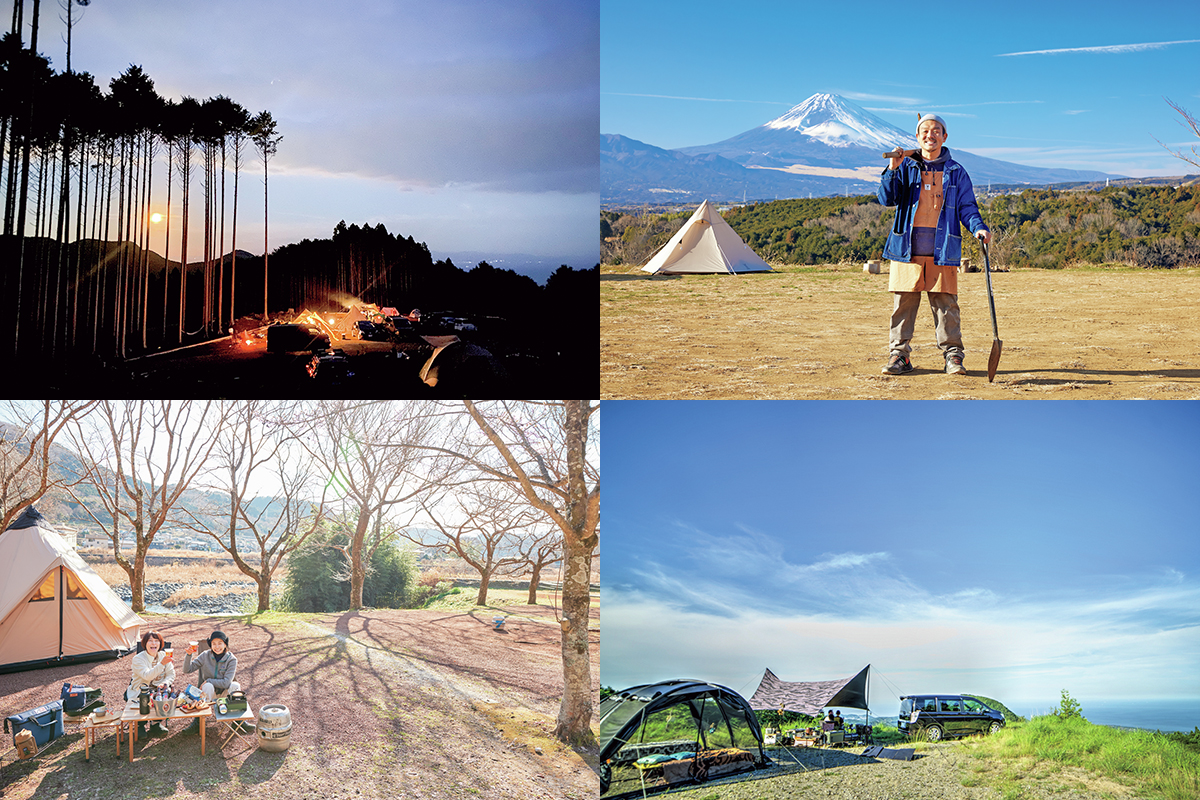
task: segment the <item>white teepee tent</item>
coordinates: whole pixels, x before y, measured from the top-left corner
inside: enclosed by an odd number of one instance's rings
[[[731,273],[762,271],[770,271],[771,267],[744,242],[709,201],[705,200],[688,221],[650,260],[641,270],[646,272],[671,274],[686,273]]]
[[[117,657],[135,648],[141,620],[31,505],[0,537],[0,673],[70,662]]]

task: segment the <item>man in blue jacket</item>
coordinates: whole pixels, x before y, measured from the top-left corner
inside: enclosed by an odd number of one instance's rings
[[[877,197],[883,206],[897,206],[896,216],[882,255],[890,260],[889,290],[894,293],[894,310],[891,318],[889,363],[882,369],[885,374],[903,374],[913,370],[909,355],[922,290],[927,292],[935,323],[937,344],[945,356],[945,371],[949,374],[965,374],[957,291],[957,269],[961,260],[961,223],[986,244],[992,237],[978,210],[971,180],[965,169],[951,158],[949,150],[942,145],[947,137],[944,119],[929,113],[921,118],[916,131],[920,152],[893,157],[882,175]]]

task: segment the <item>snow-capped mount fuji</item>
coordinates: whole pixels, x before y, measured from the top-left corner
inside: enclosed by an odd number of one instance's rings
[[[815,94],[783,115],[763,125],[764,130],[793,131],[820,141],[832,147],[860,146],[886,150],[898,145],[915,147],[915,137],[902,131],[869,112],[837,95],[829,94]]]
[[[901,130],[843,97],[833,94],[815,94],[783,115],[758,127],[726,140],[709,145],[681,148],[681,152],[690,155],[713,153],[745,165],[770,168],[786,168],[796,165],[840,169],[858,169],[865,166],[882,167],[883,163],[879,154],[898,145],[909,148],[916,147],[915,135]]]
[[[614,134],[601,135],[602,202],[660,202],[665,199],[731,201],[849,193],[874,194],[886,162],[881,153],[896,146],[915,148],[916,114],[910,131],[903,130],[836,94],[816,94],[777,118],[744,133],[716,143],[667,151]],[[989,183],[1039,185],[1122,177],[1099,172],[1042,168],[991,159],[956,148],[952,125],[948,145],[954,159],[966,168],[977,188]]]

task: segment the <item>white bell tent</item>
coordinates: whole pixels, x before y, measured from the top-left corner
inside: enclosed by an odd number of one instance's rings
[[[641,271],[658,274],[711,273],[732,273],[770,271],[771,267],[745,243],[719,213],[714,205],[705,200],[681,229],[651,258]]]

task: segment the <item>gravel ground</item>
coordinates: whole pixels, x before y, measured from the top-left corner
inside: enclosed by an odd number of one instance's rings
[[[599,780],[583,755],[561,745],[551,736],[562,688],[559,630],[550,607],[514,605],[504,610],[509,614],[504,631],[492,630],[493,610],[377,610],[319,615],[269,615],[259,618],[144,614],[148,624],[174,642],[203,638],[216,627],[226,632],[238,661],[238,677],[256,711],[267,702],[287,705],[293,724],[290,749],[280,754],[232,743],[218,748],[210,722],[207,756],[200,756],[198,738],[174,723],[168,736],[139,741],[133,763],[115,755],[113,734],[101,735],[89,763],[84,761],[82,734],[69,732],[30,761],[18,761],[10,744],[0,748],[0,795],[6,800],[157,800],[161,798],[212,798],[445,800],[484,797],[499,800],[592,800]],[[57,698],[65,681],[101,688],[106,700],[119,698],[129,678],[130,660],[126,659],[0,675],[0,714],[6,716]],[[599,701],[599,607],[592,607],[593,702]]]
[[[712,781],[694,788],[657,794],[652,796],[698,800],[999,800],[1001,792],[986,786],[967,787],[962,785],[963,776],[974,776],[981,764],[969,755],[964,741],[922,745],[911,762],[862,758],[862,749],[772,748],[767,751],[774,763],[771,768]],[[1085,787],[1081,781],[1088,775],[1056,766],[1049,771],[1058,781],[1025,780],[1021,784],[1020,800],[1104,800],[1132,796],[1127,788],[1106,781],[1096,788]],[[1077,783],[1075,789],[1063,784]]]
[[[952,744],[940,744],[918,753],[911,762],[861,757],[862,748],[847,750],[813,748],[773,749],[768,752],[775,765],[770,769],[728,778],[693,790],[671,793],[670,797],[695,798],[703,797],[718,800],[882,800],[980,800],[998,798],[999,794],[991,789],[962,787],[960,780],[965,756]]]

